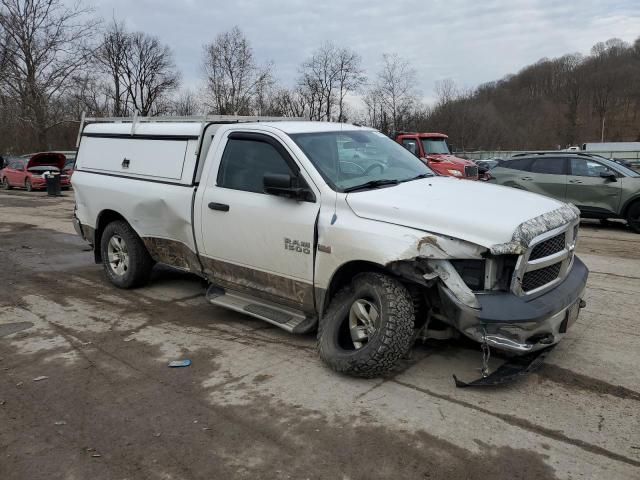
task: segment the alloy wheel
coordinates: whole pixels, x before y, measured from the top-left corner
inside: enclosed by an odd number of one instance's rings
[[[123,276],[128,272],[130,258],[128,253],[127,246],[123,239],[118,235],[113,235],[109,241],[107,250],[109,265],[114,274],[119,276]]]
[[[365,346],[376,333],[379,327],[380,314],[377,307],[371,301],[364,299],[357,299],[352,305],[349,312],[349,332],[355,349],[359,349]]]

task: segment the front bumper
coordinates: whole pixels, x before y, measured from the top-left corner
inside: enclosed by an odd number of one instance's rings
[[[589,270],[580,259],[575,256],[571,270],[564,281],[549,291],[534,298],[521,297],[509,292],[481,293],[476,295],[481,308],[475,309],[462,304],[446,286],[440,284],[440,296],[443,306],[444,316],[451,325],[466,336],[478,342],[486,341],[489,345],[500,350],[521,354],[537,351],[555,344],[563,337],[567,330],[577,318],[579,309],[584,305],[583,298]]]

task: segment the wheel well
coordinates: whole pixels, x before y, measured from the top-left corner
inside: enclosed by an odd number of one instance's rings
[[[364,261],[352,261],[346,263],[339,267],[333,275],[326,291],[324,297],[321,307],[321,315],[323,315],[327,308],[331,299],[341,288],[350,283],[353,277],[359,273],[370,272],[391,273],[381,265],[372,262]]]
[[[621,216],[622,218],[626,218],[629,210],[632,206],[638,203],[640,203],[640,197],[635,197],[628,201],[625,205],[622,212],[621,211]]]
[[[104,210],[99,214],[94,235],[94,256],[96,263],[100,263],[102,261],[101,250],[101,238],[104,230],[108,224],[118,220],[127,221],[122,215],[115,211],[111,210]]]

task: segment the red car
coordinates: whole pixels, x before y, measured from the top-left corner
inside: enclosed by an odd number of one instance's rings
[[[474,162],[457,157],[451,154],[447,142],[448,136],[441,133],[416,133],[400,132],[395,135],[395,140],[417,156],[439,175],[450,176],[478,181],[479,177],[478,167]]]
[[[7,189],[15,187],[24,188],[28,191],[46,188],[46,181],[43,174],[48,171],[55,171],[62,172],[66,163],[66,158],[63,154],[54,152],[44,152],[27,156],[10,158],[6,162],[6,166],[0,172],[0,179],[2,188]],[[61,188],[66,189],[70,188],[70,179],[69,175],[63,172],[60,179]]]

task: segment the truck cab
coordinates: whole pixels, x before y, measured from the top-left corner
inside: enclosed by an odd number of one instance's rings
[[[447,141],[448,136],[441,133],[414,133],[403,132],[395,134],[395,140],[427,164],[427,166],[440,175],[473,180],[479,180],[478,167],[473,161],[463,159],[452,155]]]
[[[486,347],[519,354],[541,351],[559,342],[578,315],[588,270],[574,253],[580,219],[576,208],[542,196],[479,182],[464,182],[436,175],[427,165],[385,135],[371,128],[347,124],[218,116],[188,121],[149,119],[94,120],[81,128],[73,182],[76,204],[74,223],[77,232],[93,246],[95,261],[102,264],[107,279],[118,288],[144,287],[156,262],[197,274],[210,284],[205,294],[211,303],[261,319],[294,334],[317,332],[319,356],[337,372],[366,377],[379,376],[391,370],[417,339],[464,335]],[[464,206],[479,201],[493,214],[488,217]]]

